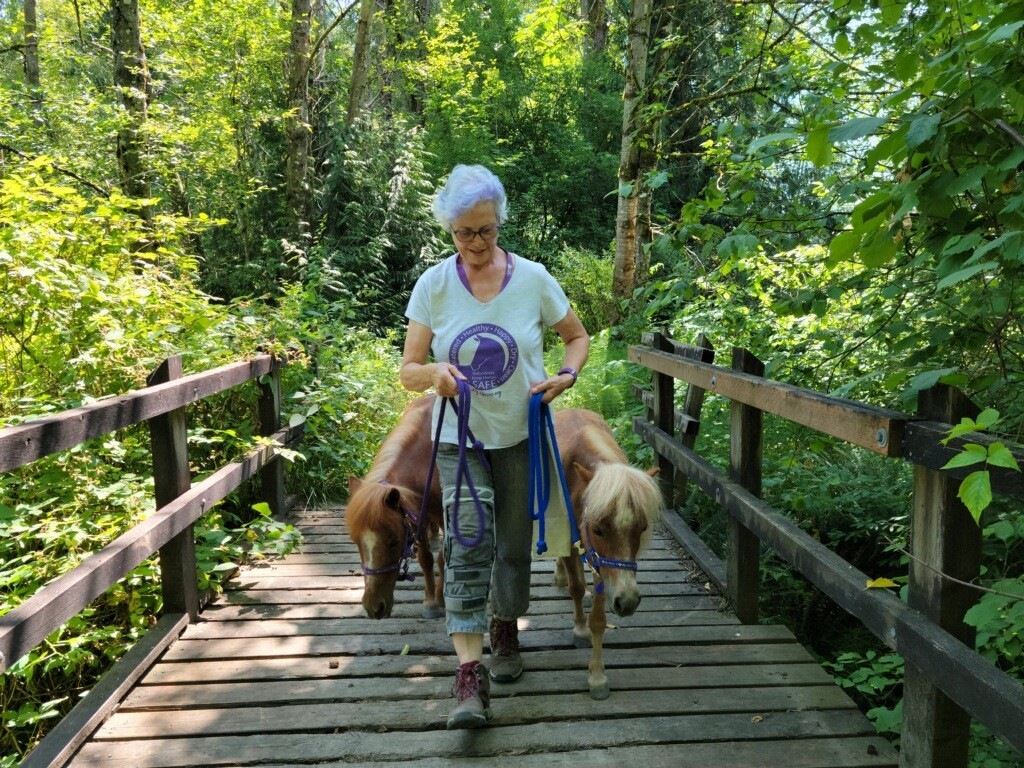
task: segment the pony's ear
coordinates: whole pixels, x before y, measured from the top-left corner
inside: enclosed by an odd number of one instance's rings
[[[358,489],[362,487],[364,481],[354,476],[350,476],[348,482],[349,491],[350,495],[355,493]]]
[[[594,475],[593,471],[589,470],[577,462],[574,462],[573,465],[580,476],[585,482],[589,483]]]
[[[654,467],[654,468],[647,470],[645,473],[651,477],[655,477],[660,471],[660,467]]]
[[[396,511],[401,511],[401,491],[396,487],[389,487],[384,498],[384,504],[388,507]]]

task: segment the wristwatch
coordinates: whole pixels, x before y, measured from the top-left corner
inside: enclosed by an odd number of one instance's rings
[[[578,372],[574,368],[570,367],[563,367],[558,371],[556,375],[569,374],[571,375],[573,380],[570,388],[575,385],[578,377]]]

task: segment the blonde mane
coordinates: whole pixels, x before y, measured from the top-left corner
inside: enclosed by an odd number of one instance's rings
[[[594,474],[584,493],[584,520],[592,524],[606,515],[614,514],[621,509],[628,509],[635,515],[645,515],[647,525],[640,542],[641,552],[647,547],[653,530],[660,521],[662,509],[662,496],[657,481],[646,473],[627,464],[616,462],[602,462],[595,467]]]

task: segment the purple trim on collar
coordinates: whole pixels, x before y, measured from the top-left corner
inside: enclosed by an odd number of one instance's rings
[[[507,261],[505,274],[499,292],[503,291],[510,281],[514,268],[513,253],[501,249],[505,252]],[[456,269],[460,280],[467,290],[472,296],[472,289],[467,275],[461,260],[461,255],[456,260]]]

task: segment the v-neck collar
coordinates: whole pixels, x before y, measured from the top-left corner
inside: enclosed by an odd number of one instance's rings
[[[514,268],[514,259],[512,253],[502,248],[506,255],[506,268],[502,283],[495,297],[501,293],[508,284],[512,276]],[[472,288],[467,274],[461,261],[461,259],[457,254],[456,259],[456,269],[460,280],[468,292],[473,295]]]

